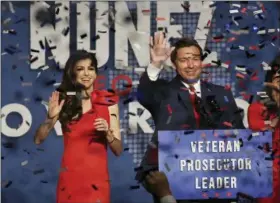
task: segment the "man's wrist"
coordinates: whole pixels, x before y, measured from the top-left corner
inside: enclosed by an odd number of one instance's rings
[[[166,190],[162,191],[157,194],[158,198],[162,198],[166,196],[172,195],[171,191],[170,190],[169,188],[168,190]]]
[[[156,62],[152,61],[151,64],[155,67],[160,69],[163,65],[163,62],[159,61],[160,62]]]
[[[171,195],[167,195],[165,196],[160,198],[160,203],[176,203],[176,202],[175,198]]]

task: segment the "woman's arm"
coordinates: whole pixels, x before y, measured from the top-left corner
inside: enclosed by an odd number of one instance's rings
[[[44,141],[49,134],[51,130],[54,126],[57,120],[58,120],[58,116],[57,116],[52,119],[47,118],[39,127],[36,131],[36,133],[34,137],[34,140],[35,144],[39,145],[40,144]]]
[[[122,146],[120,128],[120,124],[119,111],[118,104],[116,104],[109,107],[110,121],[110,128],[106,136],[106,138],[110,147],[110,148],[115,155],[119,157],[122,152]]]

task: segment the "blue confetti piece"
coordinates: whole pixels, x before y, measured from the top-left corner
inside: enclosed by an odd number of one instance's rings
[[[229,102],[228,97],[226,96],[224,96],[225,101],[228,102]]]

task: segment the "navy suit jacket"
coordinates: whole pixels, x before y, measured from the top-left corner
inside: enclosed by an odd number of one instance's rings
[[[150,80],[146,72],[144,72],[140,79],[137,93],[140,104],[146,108],[151,114],[155,124],[155,132],[151,141],[157,144],[157,130],[179,130],[212,129],[241,129],[245,128],[243,124],[241,115],[238,113],[238,109],[231,91],[226,89],[222,86],[209,83],[201,80],[201,105],[206,112],[208,112],[208,120],[201,117],[201,121],[199,129],[196,126],[196,122],[189,92],[183,83],[179,75],[169,82],[165,80],[161,79],[154,81]],[[157,163],[150,164],[147,160],[154,149],[148,146],[148,148],[140,165],[142,170],[137,173],[136,179],[141,182],[149,170],[158,168]],[[218,111],[213,108],[213,104],[223,110]],[[224,122],[232,123],[232,127],[225,125]]]

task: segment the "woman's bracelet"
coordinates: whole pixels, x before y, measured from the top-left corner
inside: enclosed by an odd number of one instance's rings
[[[116,139],[113,134],[113,130],[109,129],[107,133],[107,137],[109,134],[109,136],[113,136],[113,137],[112,141],[108,141],[109,144],[113,143],[115,140]]]
[[[113,140],[109,142],[108,143],[108,144],[112,144],[116,139],[117,138],[113,137]]]

